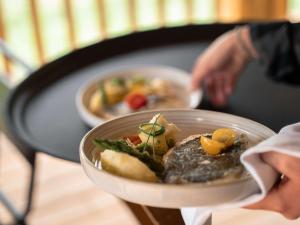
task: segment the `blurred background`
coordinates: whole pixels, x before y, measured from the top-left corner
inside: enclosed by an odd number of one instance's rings
[[[34,69],[71,51],[100,41],[134,32],[173,26],[179,26],[189,24],[225,23],[258,21],[289,20],[296,22],[300,20],[300,0],[0,0],[0,37],[15,54]],[[38,172],[35,185],[34,208],[28,219],[29,224],[106,224],[138,225],[137,221],[124,204],[116,198],[99,190],[85,177],[80,166],[38,153]],[[29,167],[10,141],[0,132],[0,187],[20,209],[24,206],[24,191],[29,174]],[[23,67],[13,64],[5,57],[0,54],[0,76],[4,77],[14,85],[21,81],[27,72]],[[240,209],[231,212],[226,211],[227,221],[223,220],[222,212],[214,216],[215,224],[239,224],[239,217],[247,218],[259,216],[260,212],[251,212]],[[12,219],[7,211],[0,203],[0,224],[12,223]],[[259,221],[255,224],[267,224],[268,217],[278,216],[278,224],[292,224],[276,214],[270,213],[264,217],[266,221]],[[249,220],[249,224],[253,224],[253,221]]]
[[[184,0],[0,0],[0,36],[10,47],[13,52],[34,68],[38,67],[42,64],[52,60],[70,51],[105,39],[122,35],[135,31],[142,31],[167,26],[178,26],[186,24],[223,23],[250,21],[262,21],[286,19],[296,21],[300,19],[300,0]],[[16,81],[22,78],[22,69],[11,65],[1,56],[0,61],[0,71],[13,75],[9,78]]]

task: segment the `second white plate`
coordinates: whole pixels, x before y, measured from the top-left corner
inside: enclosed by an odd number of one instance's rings
[[[98,116],[94,114],[88,109],[88,105],[91,97],[93,93],[97,90],[99,82],[105,79],[116,77],[131,77],[137,74],[144,77],[148,79],[160,78],[165,80],[169,80],[179,86],[184,88],[184,90],[178,90],[179,93],[189,93],[189,96],[182,96],[185,102],[185,106],[182,108],[196,108],[200,103],[202,99],[202,89],[194,92],[188,92],[191,76],[187,72],[177,68],[165,66],[142,66],[140,67],[136,67],[128,68],[121,70],[117,70],[113,72],[105,74],[101,74],[99,77],[89,81],[82,85],[82,86],[78,91],[76,97],[76,106],[79,114],[82,120],[89,126],[94,127],[106,121],[106,119]]]

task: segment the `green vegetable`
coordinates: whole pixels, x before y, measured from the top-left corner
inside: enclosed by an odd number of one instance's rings
[[[123,86],[125,85],[125,80],[122,78],[119,77],[115,77],[110,80],[110,81],[112,85]]]
[[[140,151],[129,146],[127,144],[124,140],[118,140],[114,141],[105,139],[94,139],[93,143],[97,146],[102,148],[103,150],[108,149],[113,151],[126,153],[137,158],[143,162],[153,171],[159,176],[162,174],[164,168],[162,162],[151,157],[149,153],[146,151],[140,152]]]
[[[151,145],[150,145],[146,143],[142,143],[136,146],[137,151],[138,149],[141,153],[143,151],[147,151],[148,153],[152,153],[153,150]]]
[[[100,95],[102,99],[101,98],[103,105],[107,105],[108,103],[108,101],[104,86],[104,82],[99,82],[99,89]]]
[[[144,133],[151,136],[157,136],[164,133],[165,132],[165,128],[159,124],[157,123],[144,123],[139,126],[139,130]]]

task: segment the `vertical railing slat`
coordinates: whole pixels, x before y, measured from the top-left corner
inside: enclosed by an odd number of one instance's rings
[[[105,0],[97,0],[98,11],[100,27],[100,32],[101,36],[103,39],[107,38],[107,34],[106,17],[105,4]]]
[[[3,2],[4,1],[0,0],[0,39],[1,37],[4,41],[5,39],[5,25],[4,21],[3,6]],[[10,64],[8,60],[5,56],[3,56],[4,64],[5,75],[6,74],[10,74],[11,68],[10,69]]]
[[[38,57],[40,63],[44,63],[45,61],[45,56],[43,47],[41,31],[40,27],[38,11],[37,1],[35,0],[30,0],[30,7],[32,19],[34,36],[36,42]]]
[[[193,0],[185,0],[186,8],[186,22],[188,23],[192,23],[193,21]]]
[[[76,48],[76,35],[75,31],[74,22],[73,9],[72,0],[64,0],[65,8],[65,13],[67,21],[66,20],[67,24],[68,35],[70,43],[72,49]]]
[[[165,25],[165,0],[157,0],[157,4],[158,16],[158,22],[160,27],[166,26]]]
[[[128,12],[129,16],[129,20],[131,31],[136,31],[137,29],[137,22],[136,5],[136,0],[128,0],[128,7],[129,11]]]

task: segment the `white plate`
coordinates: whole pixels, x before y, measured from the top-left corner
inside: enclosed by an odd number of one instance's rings
[[[186,72],[177,68],[170,67],[164,66],[147,66],[142,67],[137,67],[124,69],[101,75],[101,77],[91,80],[84,84],[79,90],[76,95],[76,106],[80,116],[83,121],[89,126],[94,127],[106,121],[106,119],[98,116],[94,114],[88,109],[88,105],[90,101],[92,95],[98,87],[98,83],[102,80],[114,77],[131,77],[137,74],[149,79],[158,78],[171,81],[176,84],[185,88],[188,94],[189,93],[188,88],[189,88],[191,76]],[[182,108],[196,108],[200,104],[202,97],[202,90],[197,91],[193,92],[188,96],[184,96],[185,106]]]
[[[239,180],[225,182],[212,184],[198,183],[179,185],[172,184],[150,183],[132,180],[111,174],[101,169],[97,169],[91,161],[91,151],[95,148],[92,142],[95,138],[103,138],[114,139],[119,138],[124,135],[136,134],[139,124],[150,120],[154,114],[159,112],[163,114],[169,122],[174,122],[181,130],[177,140],[180,140],[192,134],[196,134],[210,132],[221,127],[228,127],[233,129],[239,133],[244,133],[248,136],[250,146],[254,145],[271,136],[275,133],[268,128],[251,120],[228,114],[217,112],[201,110],[189,110],[179,109],[177,110],[170,110],[148,111],[136,113],[114,119],[107,122],[93,129],[84,136],[80,145],[80,157],[81,163],[86,173],[94,183],[104,190],[128,201],[151,206],[173,208],[214,205],[242,199],[251,194],[259,190],[255,181],[250,177],[245,177]]]

